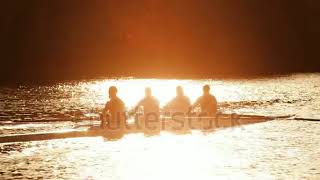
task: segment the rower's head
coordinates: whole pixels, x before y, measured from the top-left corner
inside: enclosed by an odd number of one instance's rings
[[[145,88],[145,97],[151,97],[152,95],[152,91],[150,87],[146,87],[148,88]]]
[[[109,98],[111,99],[116,97],[117,95],[117,88],[115,86],[111,86],[109,89]]]
[[[210,94],[210,86],[208,85],[204,85],[203,88],[203,94],[206,94],[204,95]]]
[[[183,96],[184,94],[183,88],[181,86],[177,86],[176,89],[176,95],[179,96]]]

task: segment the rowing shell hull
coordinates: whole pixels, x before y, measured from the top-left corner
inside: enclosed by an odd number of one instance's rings
[[[0,143],[22,142],[31,141],[36,141],[58,139],[72,138],[89,137],[97,137],[101,136],[106,137],[109,139],[118,139],[126,134],[137,133],[143,133],[147,135],[154,135],[158,134],[162,131],[166,131],[171,132],[177,134],[183,134],[188,133],[192,130],[199,130],[207,132],[212,131],[218,128],[224,128],[244,125],[269,121],[275,119],[270,117],[256,116],[240,116],[235,118],[233,117],[223,117],[219,118],[207,117],[202,117],[182,118],[176,117],[175,119],[171,118],[161,118],[161,121],[155,122],[151,122],[147,125],[143,120],[136,121],[123,127],[116,129],[102,129],[98,127],[92,127],[87,130],[81,131],[55,132],[14,135],[4,136],[0,137]]]

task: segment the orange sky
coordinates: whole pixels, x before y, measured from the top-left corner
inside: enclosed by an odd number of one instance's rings
[[[99,1],[71,0],[67,1],[37,1],[28,2],[9,2],[2,14],[1,19],[3,26],[0,33],[4,43],[2,57],[1,72],[4,77],[10,74],[13,68],[18,69],[17,78],[22,77],[35,78],[40,77],[57,79],[85,77],[108,76],[128,76],[132,75],[154,77],[183,76],[187,77],[230,76],[280,73],[312,70],[316,63],[311,56],[314,39],[308,32],[316,31],[315,21],[310,14],[317,11],[311,9],[310,1],[294,1],[284,0],[280,1],[230,0],[221,1],[217,0],[139,0],[133,1],[129,0],[117,1],[113,0]],[[305,25],[309,22],[310,26]]]

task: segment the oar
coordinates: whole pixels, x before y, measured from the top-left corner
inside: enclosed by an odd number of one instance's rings
[[[320,119],[307,118],[295,117],[294,120],[305,121],[311,121],[320,122]]]

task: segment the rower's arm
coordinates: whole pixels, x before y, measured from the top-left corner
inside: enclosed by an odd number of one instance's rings
[[[142,104],[142,100],[138,102],[138,103],[134,108],[134,112],[136,113],[138,109]]]
[[[213,95],[214,101],[214,110],[216,114],[218,111],[218,104],[217,100]]]
[[[109,113],[110,109],[110,104],[108,101],[105,106],[104,107],[104,108],[102,112],[103,115],[106,115],[108,111]]]
[[[111,103],[107,102],[103,111],[106,112],[108,112],[110,109],[110,104]]]
[[[191,103],[189,98],[187,96],[187,103],[190,108],[191,104]]]
[[[189,113],[200,104],[200,98],[199,98],[195,101],[196,102],[192,104],[189,109]]]
[[[110,105],[108,101],[105,106],[105,107],[100,115],[100,118],[101,122],[100,127],[104,128],[106,123],[106,119],[107,113],[110,109]]]
[[[171,108],[172,104],[172,100],[166,104],[162,109],[164,110],[162,111],[166,111]]]

